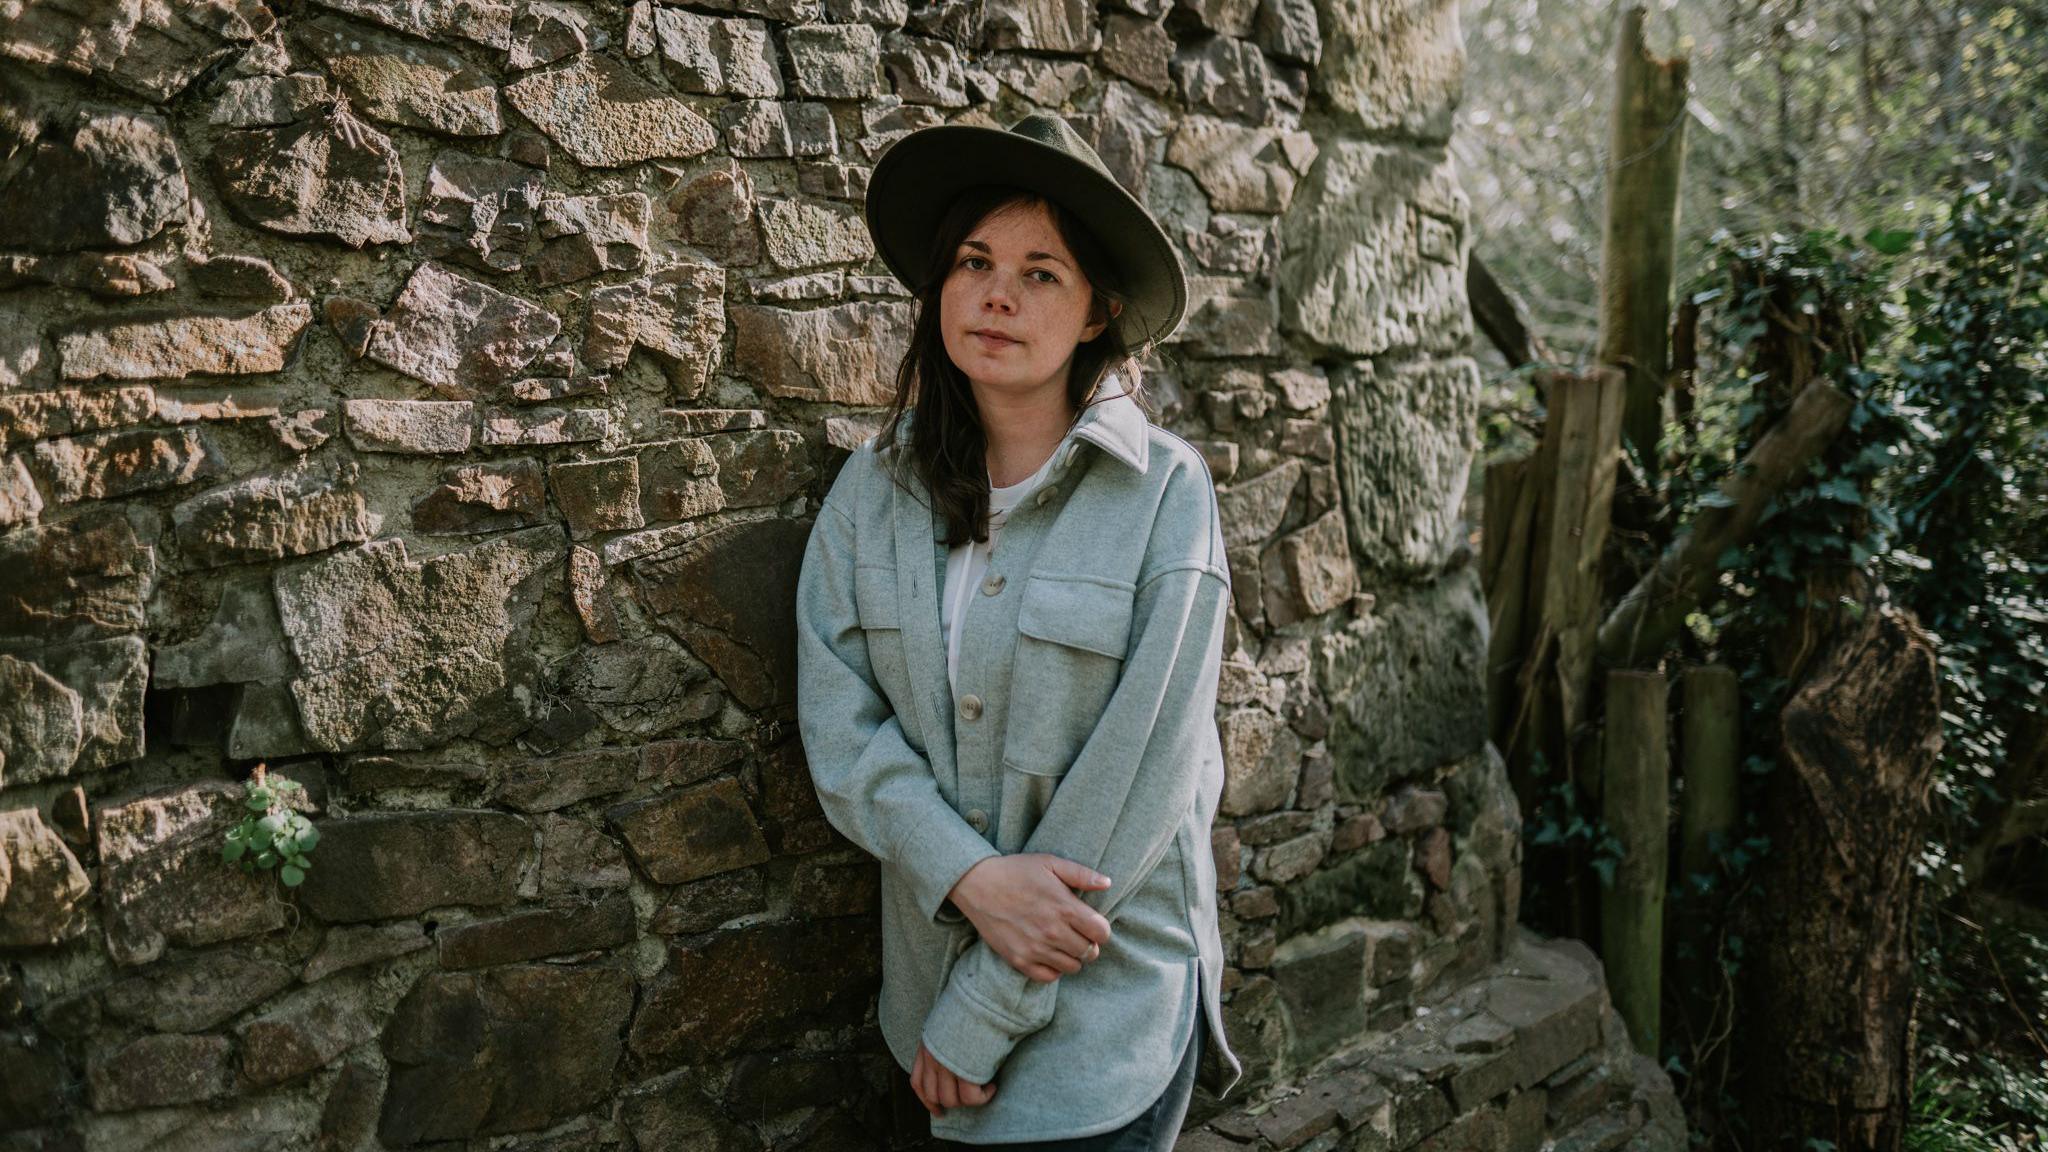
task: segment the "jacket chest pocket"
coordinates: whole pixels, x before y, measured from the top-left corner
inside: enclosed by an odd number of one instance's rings
[[[903,714],[902,702],[909,700],[909,682],[902,629],[901,608],[898,596],[898,576],[893,566],[861,565],[854,570],[854,597],[859,626],[863,632],[873,675],[899,714]]]
[[[1020,602],[1003,762],[1012,769],[1039,776],[1061,776],[1067,771],[1096,726],[1119,681],[1130,640],[1134,594],[1132,586],[1091,577],[1034,574],[1027,579]]]

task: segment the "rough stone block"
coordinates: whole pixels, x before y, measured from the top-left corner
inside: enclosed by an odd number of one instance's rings
[[[797,200],[773,199],[759,202],[760,224],[770,259],[780,268],[795,270],[831,264],[866,263],[875,253],[860,214],[835,207]]]
[[[733,156],[743,158],[772,158],[830,156],[837,152],[837,133],[828,106],[820,103],[749,100],[733,102],[720,109],[719,116],[728,149]]]
[[[46,252],[129,246],[145,242],[186,217],[189,192],[183,164],[167,121],[157,116],[111,109],[82,108],[45,132],[0,190],[11,209],[0,217],[0,246]]]
[[[755,708],[792,697],[795,666],[794,602],[796,581],[808,528],[803,524],[778,519],[720,527],[668,553],[633,562],[629,567],[641,604],[703,660],[744,705]]]
[[[406,225],[406,182],[398,152],[389,138],[351,112],[347,101],[337,101],[323,114],[279,127],[230,130],[221,134],[210,159],[225,201],[234,212],[259,227],[290,236],[330,236],[358,249],[366,244],[408,242],[412,236]]]
[[[554,463],[549,469],[549,485],[574,539],[583,540],[600,533],[641,528],[646,522],[641,513],[639,459],[635,456]]]
[[[325,749],[424,748],[467,734],[523,727],[536,667],[517,641],[533,617],[541,590],[564,556],[566,541],[558,527],[543,526],[493,539],[474,548],[411,561],[401,539],[381,540],[277,573],[274,578],[281,621],[301,669],[291,686],[308,739]]]
[[[548,899],[623,889],[631,883],[630,869],[623,851],[616,842],[589,823],[568,817],[550,814],[537,820],[541,838],[539,883],[542,896]]]
[[[1291,1023],[1292,1057],[1298,1066],[1308,1067],[1347,1042],[1365,1033],[1367,1026],[1367,969],[1370,958],[1370,941],[1361,923],[1348,920],[1288,940],[1276,950],[1271,971]]]
[[[607,440],[611,434],[610,413],[603,409],[561,409],[548,407],[519,410],[486,410],[482,418],[482,443],[489,447],[538,446]]]
[[[1463,281],[1469,207],[1446,151],[1339,139],[1322,149],[1280,223],[1288,241],[1280,261],[1278,284],[1282,323],[1290,330],[1340,353],[1369,358],[1399,347],[1452,355],[1463,351],[1472,329]]]
[[[1475,446],[1471,431],[1477,418],[1479,380],[1476,365],[1467,359],[1386,364],[1363,362],[1335,372],[1332,408],[1346,519],[1362,559],[1389,575],[1412,578],[1435,570],[1465,544],[1461,511]]]
[[[521,373],[547,349],[561,329],[561,322],[554,312],[427,262],[416,267],[391,310],[374,326],[365,351],[367,358],[431,385],[453,400],[482,398]]]
[[[456,136],[493,136],[501,130],[497,90],[486,73],[470,66],[460,54],[448,49],[370,32],[328,16],[296,25],[294,31],[308,52],[336,81],[356,108],[372,119],[401,126],[427,129]]]
[[[1310,931],[1350,915],[1362,913],[1384,919],[1411,919],[1422,912],[1423,894],[1420,882],[1409,867],[1410,853],[1406,841],[1388,840],[1371,846],[1344,861],[1321,870],[1281,892],[1281,928],[1284,933]]]
[[[315,864],[299,891],[306,908],[325,921],[347,923],[408,916],[448,905],[496,907],[515,900],[520,877],[532,845],[532,829],[521,819],[501,812],[446,809],[420,813],[381,813],[322,821],[323,834]]]
[[[553,811],[595,797],[619,793],[632,787],[639,778],[641,758],[637,750],[611,747],[546,759],[515,761],[500,769],[491,799],[522,812],[535,813]]]
[[[542,1129],[590,1109],[610,1095],[622,1048],[620,1038],[633,1005],[632,976],[623,968],[520,965],[472,973],[429,973],[399,1003],[381,1043],[392,1069],[377,1135],[386,1145],[396,1146]]]
[[[546,174],[538,167],[451,150],[437,154],[427,177],[417,215],[417,249],[425,254],[489,272],[514,271],[522,267],[534,237],[535,218]]]
[[[1267,620],[1278,627],[1335,610],[1348,602],[1358,589],[1358,579],[1342,515],[1334,509],[1299,530],[1281,538],[1266,550],[1262,586]]]
[[[0,812],[0,948],[30,948],[56,945],[83,932],[88,924],[86,904],[91,887],[87,875],[63,840],[44,822],[39,810],[33,807]]]
[[[660,358],[681,395],[692,398],[701,392],[718,363],[719,349],[725,330],[725,273],[715,265],[681,264],[630,283],[597,289],[591,293],[591,319],[583,346],[583,359],[594,367],[613,369],[623,367],[634,348],[644,349]]]
[[[282,906],[268,899],[266,886],[275,884],[274,877],[249,875],[221,865],[220,848],[225,832],[241,819],[240,787],[220,782],[204,782],[97,809],[94,820],[101,864],[101,904],[109,949],[117,963],[133,965],[155,960],[167,946],[198,947],[264,932],[283,924]]]
[[[1219,811],[1231,817],[1269,811],[1285,804],[1295,778],[1296,766],[1282,762],[1286,758],[1275,753],[1282,724],[1279,718],[1264,708],[1239,708],[1226,713],[1219,721],[1225,760],[1225,783]]]
[[[88,1081],[92,1106],[98,1111],[115,1112],[200,1102],[228,1095],[233,1083],[231,1041],[225,1036],[146,1035],[114,1050],[101,1052],[88,1062]]]
[[[426,935],[421,924],[415,921],[402,921],[387,924],[334,926],[323,937],[319,949],[307,962],[299,978],[306,984],[313,984],[336,972],[387,960],[429,947],[433,943]]]
[[[636,271],[647,265],[652,202],[641,192],[611,195],[564,197],[542,201],[540,212],[540,235],[544,244],[538,257],[529,263],[529,274],[535,283],[546,286],[572,282],[608,272]]]
[[[680,239],[730,266],[751,266],[760,260],[760,240],[754,221],[754,198],[752,181],[746,170],[735,163],[727,167],[714,169],[686,183],[680,183],[670,197],[668,206],[675,219]]]
[[[315,988],[292,998],[289,1002],[243,1025],[239,1030],[243,1084],[256,1087],[285,1083],[321,1068],[345,1052],[375,1037],[379,1030],[377,1020],[358,994],[333,988]]]
[[[1317,640],[1314,659],[1317,683],[1333,706],[1328,741],[1340,799],[1368,800],[1379,795],[1389,781],[1403,779],[1476,753],[1484,743],[1485,704],[1482,674],[1488,628],[1474,570],[1466,566],[1418,590],[1379,596],[1375,612]]]
[[[710,150],[718,142],[712,127],[687,104],[644,80],[624,64],[606,55],[584,54],[549,69],[528,74],[504,89],[508,101],[578,162],[588,167],[620,167],[659,157],[687,158]]]
[[[507,916],[442,929],[436,936],[439,963],[443,969],[479,968],[574,953],[599,951],[624,945],[634,937],[635,919],[631,902],[621,894],[597,902],[524,910]]]
[[[311,319],[311,304],[296,300],[254,312],[177,311],[121,315],[117,319],[89,320],[59,330],[56,335],[62,379],[70,381],[113,380],[175,380],[197,375],[226,376],[278,372],[287,365]]]
[[[747,19],[723,19],[672,8],[661,8],[654,12],[654,28],[667,76],[685,92],[760,98],[783,96],[781,73],[767,25],[763,21]]]
[[[1422,139],[1443,139],[1449,135],[1462,88],[1465,57],[1458,5],[1448,0],[1403,0],[1368,4],[1358,0],[1339,0],[1323,8],[1325,18],[1319,25],[1311,19],[1306,26],[1322,33],[1320,66],[1315,73],[1315,89],[1341,123],[1348,129]],[[1287,42],[1300,45],[1300,32],[1294,32]],[[1308,7],[1299,0],[1288,7]],[[1289,22],[1300,28],[1300,17]]]
[[[803,96],[826,99],[861,99],[875,94],[879,86],[880,36],[875,28],[864,23],[818,24],[788,30],[785,42],[790,55],[797,93]]]
[[[474,535],[535,526],[546,517],[546,494],[540,462],[529,457],[501,462],[456,465],[443,473],[438,485],[412,505],[411,517],[414,530],[428,535]]]
[[[410,454],[456,454],[468,451],[472,440],[474,404],[467,401],[424,401],[355,399],[344,401],[344,429],[358,451]]]
[[[970,102],[965,86],[965,67],[958,48],[948,41],[890,31],[883,37],[880,62],[892,89],[906,103],[962,108]]]
[[[662,884],[678,884],[766,861],[770,853],[738,782],[725,780],[632,804],[608,813],[608,822],[618,828],[634,858],[652,881]]]
[[[635,1053],[653,1062],[699,1061],[742,1050],[758,1050],[786,1043],[803,1030],[833,1021],[855,1022],[864,1010],[880,976],[874,921],[860,917],[808,923],[764,924],[717,935],[701,944],[673,948],[667,968],[652,984],[630,1032],[629,1043]]]
[[[150,420],[159,406],[154,390],[146,385],[36,392],[0,395],[0,448],[56,436],[116,428]],[[25,483],[27,479],[26,456],[13,455]],[[26,501],[28,494],[15,497]]]

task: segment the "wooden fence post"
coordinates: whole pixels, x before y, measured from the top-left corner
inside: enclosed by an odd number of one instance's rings
[[[1629,376],[1625,436],[1643,462],[1644,472],[1653,489],[1660,470],[1659,448],[1665,415],[1672,284],[1690,64],[1685,58],[1658,58],[1648,51],[1645,36],[1646,9],[1635,5],[1621,14],[1615,45],[1615,94],[1606,176],[1606,209],[1601,269],[1599,362],[1625,369]]]
[[[1680,727],[1682,796],[1681,805],[1681,871],[1686,875],[1712,872],[1714,864],[1710,844],[1716,834],[1724,838],[1733,830],[1737,817],[1737,785],[1740,750],[1739,728],[1740,710],[1739,679],[1735,670],[1724,665],[1700,665],[1687,668],[1681,675],[1682,710]]]
[[[1669,756],[1667,744],[1667,682],[1663,672],[1617,669],[1606,676],[1607,721],[1604,738],[1603,812],[1610,831],[1620,840],[1622,856],[1601,899],[1602,954],[1611,996],[1637,1050],[1654,1057],[1659,1052],[1664,899],[1666,879]]]

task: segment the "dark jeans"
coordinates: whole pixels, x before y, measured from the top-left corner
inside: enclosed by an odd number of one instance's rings
[[[1130,1122],[1117,1129],[1094,1135],[1067,1139],[975,1145],[939,1139],[932,1143],[944,1152],[974,1152],[978,1149],[998,1149],[1002,1152],[1168,1152],[1173,1147],[1191,1101],[1207,1027],[1202,1004],[1198,998],[1192,1037],[1181,1064],[1160,1097]]]

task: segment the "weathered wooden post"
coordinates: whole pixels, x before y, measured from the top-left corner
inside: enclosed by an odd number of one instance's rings
[[[1615,98],[1606,175],[1606,210],[1601,271],[1599,362],[1624,369],[1629,376],[1625,439],[1634,447],[1653,486],[1657,475],[1669,362],[1668,340],[1689,69],[1687,58],[1658,58],[1649,52],[1645,38],[1646,10],[1638,5],[1622,12],[1616,40]]]
[[[1666,880],[1669,755],[1667,744],[1667,679],[1658,671],[1616,670],[1606,676],[1607,723],[1604,737],[1603,812],[1610,830],[1621,843],[1622,856],[1601,896],[1602,953],[1612,998],[1638,1050],[1654,1057],[1659,1052],[1663,908]]]
[[[1685,876],[1709,872],[1713,869],[1712,841],[1717,835],[1726,838],[1737,821],[1737,780],[1740,755],[1740,711],[1739,678],[1734,669],[1724,665],[1700,665],[1687,668],[1680,676],[1682,707],[1680,727],[1682,796],[1681,805],[1681,871]]]

